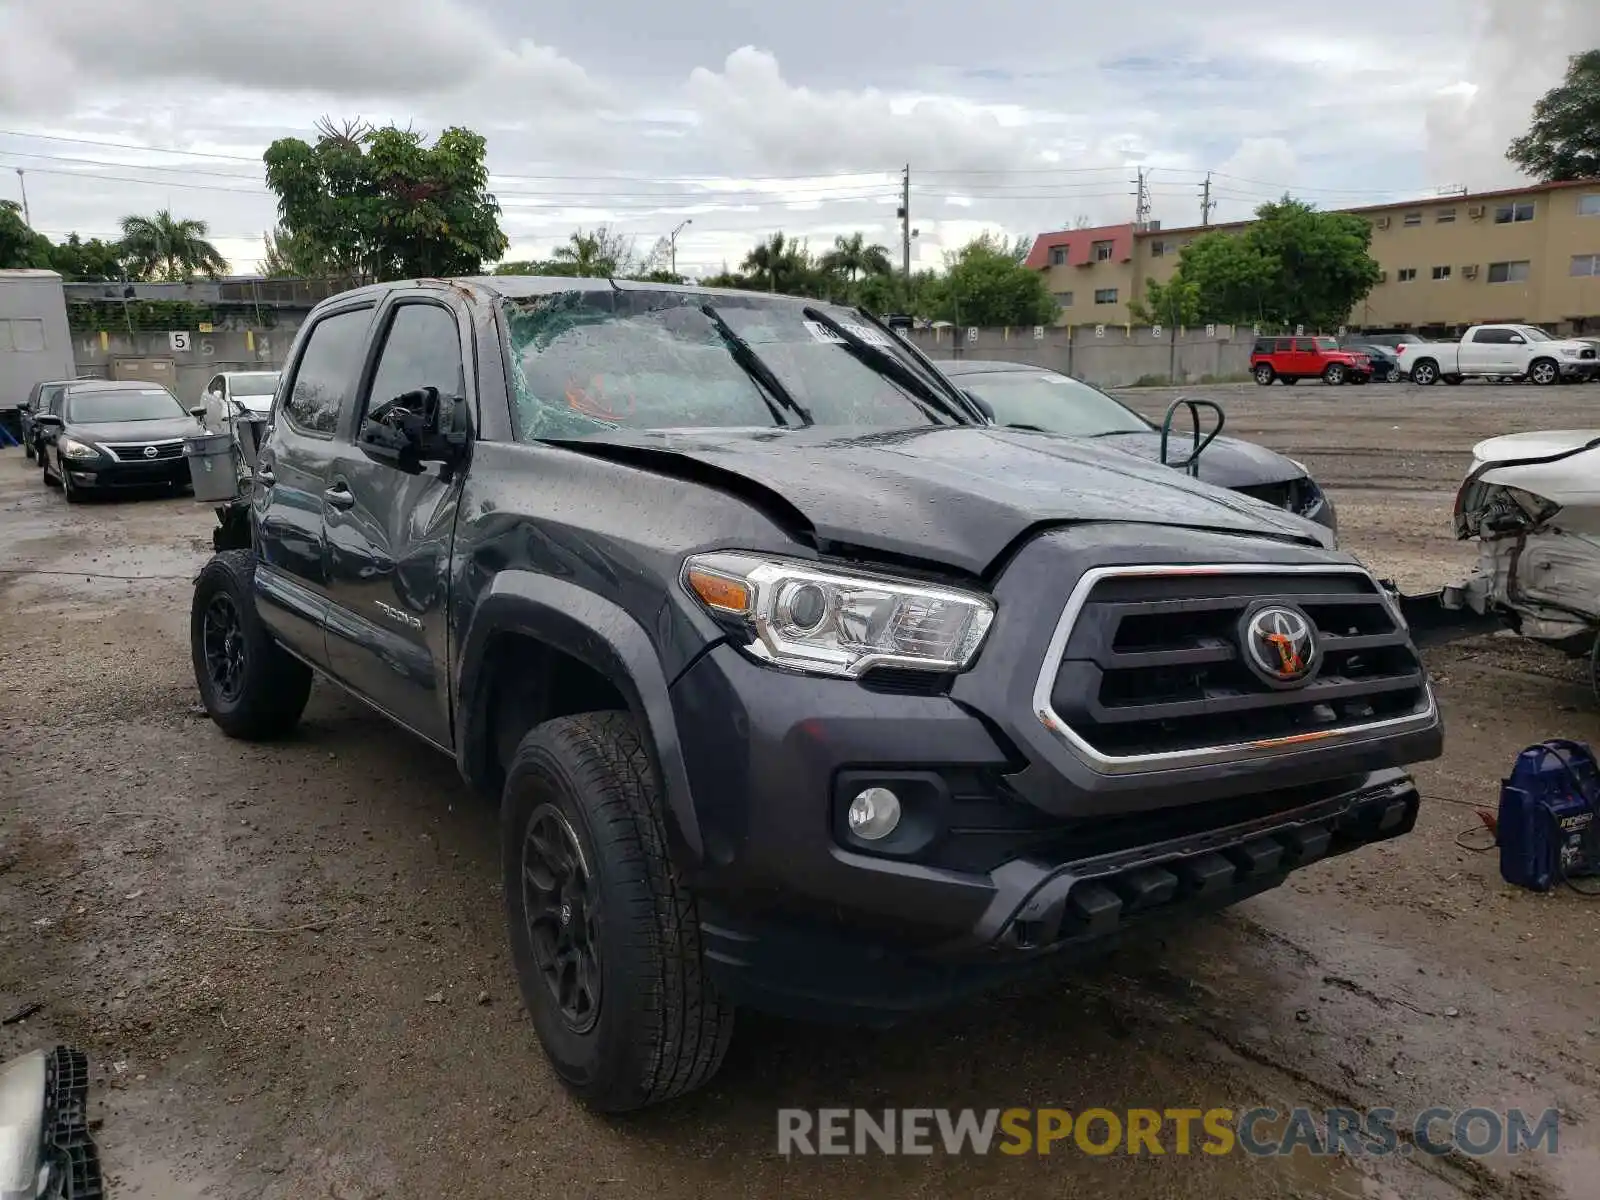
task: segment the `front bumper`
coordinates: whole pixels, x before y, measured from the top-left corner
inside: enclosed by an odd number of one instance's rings
[[[1563,378],[1587,380],[1600,376],[1600,359],[1587,359],[1573,360],[1563,359],[1559,361],[1560,372]]]
[[[190,482],[187,460],[183,458],[157,460],[149,462],[130,462],[103,458],[92,460],[75,460],[61,456],[61,467],[71,475],[73,484],[81,489],[132,489],[174,485],[187,486]]]
[[[1047,960],[1108,944],[1136,917],[1217,908],[1276,885],[1292,868],[1411,829],[1417,796],[1401,765],[1437,756],[1442,741],[1436,711],[1404,730],[1333,746],[1292,744],[1224,760],[1175,759],[1132,769],[1125,758],[1093,766],[1040,718],[1031,693],[1067,598],[1061,588],[1117,561],[1249,561],[1262,547],[1236,538],[1127,526],[1048,533],[1022,548],[994,590],[1000,612],[977,665],[942,688],[921,690],[907,677],[861,682],[777,673],[724,643],[704,654],[674,683],[670,695],[708,863],[696,878],[709,961],[728,993],[761,1006],[816,1014],[819,1004],[860,1016],[935,1004]],[[875,845],[855,839],[843,817],[851,795],[875,783],[893,786],[906,808],[899,830]],[[1276,551],[1286,563],[1329,564],[1326,553],[1286,546]]]

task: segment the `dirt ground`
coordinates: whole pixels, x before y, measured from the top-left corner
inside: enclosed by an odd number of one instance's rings
[[[13,449],[0,462],[0,1017],[40,1003],[32,1017],[0,1026],[0,1057],[63,1039],[90,1051],[100,1138],[114,1197],[594,1197],[598,1198],[1073,1195],[1548,1200],[1600,1196],[1600,908],[1568,892],[1541,898],[1503,885],[1493,856],[1459,847],[1520,747],[1556,734],[1600,743],[1600,712],[1574,664],[1506,637],[1479,637],[1428,654],[1448,721],[1446,757],[1416,771],[1428,801],[1414,835],[1296,873],[1287,885],[1217,917],[1154,936],[1057,986],[1014,993],[879,1033],[743,1018],[724,1071],[688,1101],[617,1121],[588,1115],[558,1088],[519,1006],[502,934],[492,813],[467,793],[450,763],[324,685],[315,691],[301,734],[280,746],[228,742],[199,711],[187,650],[189,580],[209,549],[210,511],[183,498],[68,506]],[[1560,1153],[1500,1159],[1159,1157],[780,1158],[775,1151],[778,1107],[1247,1107],[1560,1108]],[[1234,432],[1302,458],[1337,500],[1345,546],[1412,591],[1462,578],[1473,556],[1448,533],[1449,504],[1476,439],[1509,430],[1599,426],[1600,387],[1324,388],[1213,387]],[[1143,391],[1132,402],[1158,414],[1168,394]]]

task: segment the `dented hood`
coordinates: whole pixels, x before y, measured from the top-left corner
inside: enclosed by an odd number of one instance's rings
[[[785,430],[612,431],[559,441],[569,449],[697,474],[713,482],[719,473],[753,483],[799,512],[820,538],[943,563],[978,575],[1015,539],[1035,526],[1074,522],[1117,522],[1180,526],[1326,546],[1328,534],[1317,525],[1272,506],[1189,479],[1174,470],[1078,439],[976,426],[862,432],[817,426]]]
[[[1542,458],[1577,451],[1600,439],[1600,429],[1580,430],[1533,431],[1499,436],[1482,441],[1473,447],[1473,456],[1477,463],[1497,463]]]

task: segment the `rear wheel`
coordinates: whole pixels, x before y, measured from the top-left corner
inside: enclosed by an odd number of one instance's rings
[[[546,1054],[563,1083],[581,1100],[599,1111],[625,1112],[685,1094],[707,1081],[721,1065],[732,1031],[733,1007],[717,993],[705,970],[696,903],[670,861],[654,774],[637,725],[627,712],[592,712],[548,721],[525,734],[508,768],[502,806],[502,859],[509,937],[522,995]]]
[[[309,698],[312,671],[273,641],[255,610],[253,594],[254,552],[230,551],[214,556],[201,571],[195,585],[191,611],[191,653],[196,681],[209,716],[228,736],[248,740],[268,739],[288,733],[297,723]]]
[[[1327,366],[1323,374],[1324,383],[1331,386],[1341,386],[1346,380],[1346,369],[1342,364],[1334,363]]]
[[[1387,382],[1394,383],[1401,381],[1402,377],[1402,373],[1398,367],[1393,367],[1388,372],[1385,378]]]
[[[1431,386],[1438,382],[1439,376],[1439,371],[1437,363],[1430,359],[1425,359],[1416,363],[1411,370],[1411,378],[1414,383],[1423,386]]]
[[[1275,375],[1274,367],[1267,363],[1260,363],[1253,370],[1254,377],[1257,384],[1263,386],[1268,386],[1273,382]]]
[[[1560,369],[1554,360],[1546,358],[1540,358],[1529,365],[1528,377],[1537,386],[1548,386],[1556,384],[1560,378]]]

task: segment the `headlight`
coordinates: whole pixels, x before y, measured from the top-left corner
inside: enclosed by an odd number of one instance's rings
[[[65,458],[80,460],[97,459],[101,457],[101,452],[94,446],[81,442],[69,437],[60,437],[57,443],[59,453]]]
[[[775,665],[818,674],[855,677],[874,667],[885,666],[934,671],[959,671],[972,663],[995,613],[993,601],[984,596],[956,589],[835,569],[792,560],[735,553],[713,553],[689,557],[684,566],[683,585],[714,616],[737,623],[751,634],[746,653]]]
[[[1575,348],[1562,348],[1560,352],[1563,356],[1570,357],[1577,357],[1582,352]]]

